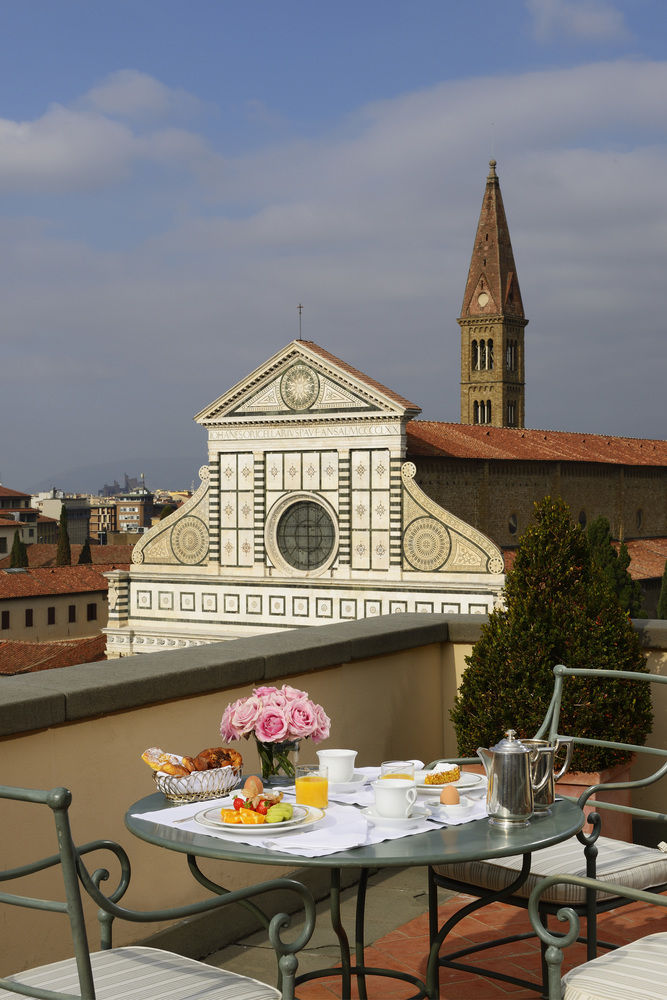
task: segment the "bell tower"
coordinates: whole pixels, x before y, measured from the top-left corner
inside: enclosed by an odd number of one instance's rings
[[[496,167],[496,161],[491,159],[459,322],[461,329],[461,423],[523,428],[525,424],[525,382],[524,329],[528,322],[525,317]]]

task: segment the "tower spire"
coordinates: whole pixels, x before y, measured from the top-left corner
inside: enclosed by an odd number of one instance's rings
[[[524,329],[528,322],[525,317],[507,221],[494,159],[491,158],[460,315],[458,322],[461,328],[461,423],[524,427],[525,414]]]

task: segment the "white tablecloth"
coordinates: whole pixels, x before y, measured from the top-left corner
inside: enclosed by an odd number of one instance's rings
[[[230,798],[180,805],[169,805],[155,811],[133,815],[158,823],[205,836],[306,857],[317,857],[432,830],[436,826],[446,826],[481,818],[487,815],[484,798],[476,800],[472,812],[461,819],[453,817],[433,804],[433,810],[428,817],[417,817],[409,827],[385,825],[369,821],[358,806],[371,805],[373,801],[372,789],[367,785],[351,793],[343,793],[347,801],[340,801],[331,794],[324,818],[314,825],[302,831],[296,829],[279,832],[279,825],[262,827],[262,832],[247,834],[241,826],[233,830],[216,830],[197,823],[193,817],[203,810],[230,805]],[[285,801],[294,801],[293,790],[283,789]],[[422,797],[418,797],[418,805],[429,805]],[[377,772],[378,768],[366,770]]]

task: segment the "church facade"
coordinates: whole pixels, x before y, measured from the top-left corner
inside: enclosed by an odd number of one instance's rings
[[[108,657],[221,640],[289,628],[404,612],[488,613],[497,602],[504,582],[502,552],[489,538],[435,502],[417,485],[415,464],[406,460],[407,424],[420,412],[418,407],[314,344],[297,339],[195,417],[208,434],[208,464],[200,470],[201,486],[186,504],[152,528],[134,548],[131,570],[109,572],[109,619],[106,631]]]

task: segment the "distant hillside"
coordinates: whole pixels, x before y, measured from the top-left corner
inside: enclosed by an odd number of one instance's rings
[[[146,486],[149,490],[162,489],[191,489],[194,484],[195,490],[199,485],[198,469],[206,462],[206,453],[198,457],[169,457],[161,458],[129,457],[121,462],[107,462],[56,472],[43,481],[20,487],[26,492],[35,493],[49,490],[53,487],[69,492],[94,493],[101,491],[105,484],[113,484],[115,480],[123,487],[126,473],[130,478],[139,478],[143,472]]]

